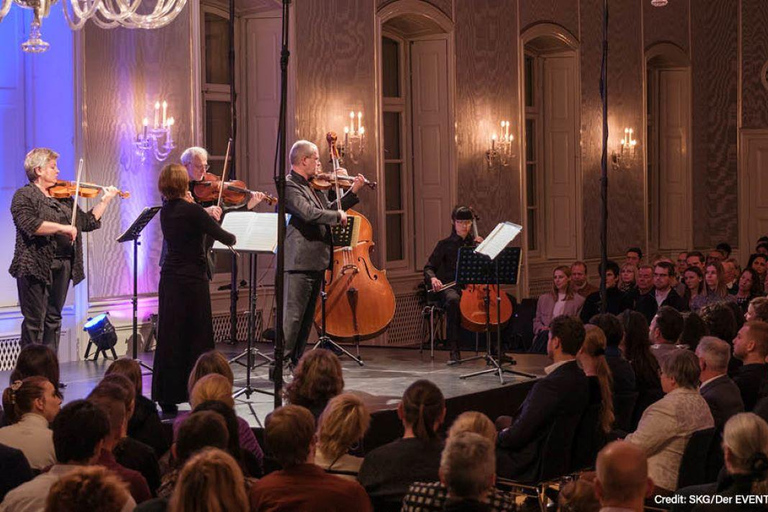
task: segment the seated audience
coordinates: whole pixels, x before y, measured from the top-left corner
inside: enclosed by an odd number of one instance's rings
[[[678,345],[685,346],[694,351],[703,337],[709,335],[709,330],[706,324],[698,314],[692,312],[685,315],[684,319],[683,330],[678,339]]]
[[[448,499],[444,506],[443,511],[471,511],[490,510],[489,506],[483,501],[495,483],[495,468],[494,445],[490,440],[478,434],[470,432],[463,432],[448,440],[442,454],[439,472],[441,483],[448,489]]]
[[[436,433],[445,419],[445,399],[439,388],[429,380],[418,380],[407,388],[398,407],[397,412],[404,428],[403,437],[367,453],[360,469],[358,479],[374,503],[376,510],[399,510],[402,500],[412,483],[438,480],[438,472],[443,444]]]
[[[589,282],[587,265],[582,261],[576,261],[571,266],[571,279],[574,292],[585,298],[599,290],[598,288]]]
[[[643,255],[642,250],[638,247],[631,247],[626,250],[625,256],[625,264],[633,265],[636,268],[641,264]]]
[[[721,242],[716,245],[715,249],[719,251],[723,256],[723,258],[727,259],[731,257],[732,249],[731,245],[725,242]]]
[[[736,294],[738,287],[738,281],[741,274],[742,273],[740,265],[737,259],[729,256],[728,258],[724,259],[722,263],[724,272],[724,276],[728,292],[732,294]]]
[[[100,455],[101,448],[110,431],[109,421],[105,413],[98,407],[84,400],[76,400],[64,406],[54,420],[52,426],[57,462],[50,470],[9,492],[0,506],[0,510],[6,512],[37,511],[44,510],[47,497],[52,486],[63,476],[81,466],[95,465]],[[132,511],[137,504],[130,496],[123,508],[125,512]]]
[[[677,343],[684,327],[684,320],[681,314],[676,310],[669,306],[662,306],[652,319],[649,329],[652,353],[657,359],[661,367],[663,364],[663,360],[671,353],[678,349]]]
[[[725,255],[721,251],[717,249],[713,249],[708,252],[706,259],[706,264],[708,265],[712,263],[721,263],[725,260]]]
[[[613,388],[614,382],[611,371],[605,357],[606,337],[602,329],[596,325],[588,324],[585,328],[585,338],[576,358],[588,379],[590,388],[589,393],[589,404],[600,404],[600,417],[599,426],[603,436],[612,430],[614,421]]]
[[[684,271],[688,268],[687,260],[688,254],[687,252],[680,252],[677,257],[675,265],[675,270],[677,275],[679,276],[683,275]]]
[[[701,310],[699,315],[706,325],[708,334],[723,340],[732,345],[733,340],[739,330],[737,322],[732,309],[723,303],[715,303],[704,306]],[[732,357],[729,363],[729,368],[728,372],[731,376],[738,370],[742,363],[739,359]]]
[[[608,261],[605,272],[600,274],[605,276],[606,287],[607,305],[606,312],[617,315],[630,306],[627,301],[623,292],[618,289],[618,281],[619,269],[618,264],[612,261]],[[580,314],[580,317],[583,323],[587,323],[593,316],[600,313],[601,307],[601,301],[600,292],[597,291],[586,298]]]
[[[534,319],[534,333],[538,334],[543,331],[547,331],[551,322],[554,317],[562,315],[577,315],[584,302],[584,298],[574,292],[571,280],[571,270],[566,266],[558,266],[553,272],[553,286],[551,292],[541,295],[538,300],[536,315]]]
[[[750,256],[748,261],[747,268],[751,268],[756,271],[759,277],[760,283],[764,284],[768,272],[766,272],[768,263],[768,256],[763,253],[755,253]],[[765,288],[763,288],[763,292],[766,292]]]
[[[236,461],[227,453],[219,449],[211,448],[204,450],[190,458],[185,464],[180,473],[170,504],[170,509],[174,512],[207,512],[211,511],[246,512],[250,509],[246,490],[244,476]]]
[[[744,404],[745,411],[749,412],[753,409],[759,397],[761,389],[768,379],[768,364],[764,361],[768,355],[768,323],[757,321],[746,323],[739,331],[733,342],[733,355],[740,360],[744,365],[733,375],[733,379],[740,391]]]
[[[683,274],[683,282],[685,285],[685,292],[681,295],[688,305],[688,309],[692,309],[695,300],[698,300],[698,297],[705,295],[706,291],[704,279],[704,275],[700,268],[696,266],[692,266],[687,268]]]
[[[654,290],[653,281],[653,266],[645,264],[638,266],[636,274],[636,286],[626,292],[625,297],[626,305],[628,309],[635,310],[638,302],[642,297],[649,294]]]
[[[121,481],[119,477],[104,467],[92,466],[90,467],[79,467],[66,474],[53,484],[48,495],[45,506],[45,512],[71,512],[78,511],[119,512],[126,510],[126,506],[132,499],[125,483]]]
[[[632,418],[632,430],[636,426],[644,410],[651,404],[663,397],[659,372],[659,361],[652,355],[648,324],[643,315],[634,311],[626,311],[620,315],[624,332],[623,347],[624,355],[630,363],[635,375],[636,386],[638,394]]]
[[[316,438],[315,433],[315,423],[312,413],[304,407],[293,405],[286,405],[275,410],[267,423],[265,431],[265,441],[269,451],[282,466],[282,470],[273,472],[256,482],[250,490],[251,510],[267,510],[276,512],[302,510],[321,510],[325,512],[372,511],[369,499],[360,484],[327,473],[321,468],[314,464]],[[406,465],[397,467],[399,472],[407,473],[411,468]],[[421,456],[430,456],[422,452]]]
[[[121,358],[111,363],[104,375],[119,374],[125,376],[133,384],[135,393],[135,402],[134,411],[128,423],[128,436],[152,447],[157,457],[161,457],[168,451],[169,446],[155,403],[143,394],[142,370],[137,361],[127,358]]]
[[[747,322],[758,321],[768,322],[768,298],[764,297],[757,297],[751,301],[745,314],[745,319]]]
[[[330,399],[342,392],[344,388],[344,383],[341,365],[338,358],[331,351],[323,349],[305,351],[294,371],[293,381],[285,388],[285,397],[289,404],[302,406],[310,410],[317,421]]]
[[[351,449],[358,447],[370,423],[370,413],[360,398],[350,393],[343,393],[331,399],[320,417],[318,428],[318,437],[315,455],[315,463],[327,472],[345,478],[356,481],[363,458],[349,454]]]
[[[721,502],[717,504],[700,504],[693,508],[694,512],[727,511],[733,510],[746,511],[765,511],[765,505],[758,502],[735,504],[737,497],[745,498],[756,495],[765,496],[768,492],[768,483],[765,479],[768,475],[768,424],[761,418],[751,413],[741,413],[734,416],[726,423],[723,434],[723,444],[725,467],[728,476],[717,483],[716,494],[721,497],[730,498],[730,502]]]
[[[742,310],[735,300],[733,301],[729,301],[723,302],[731,311],[735,320],[736,328],[737,332],[742,327],[746,321]]]
[[[441,481],[434,482],[418,482],[411,485],[403,501],[402,512],[435,512],[443,510],[448,497],[448,489]],[[495,446],[497,434],[496,427],[486,415],[475,411],[467,411],[458,416],[451,426],[448,432],[448,441],[463,433],[470,432],[484,437]],[[488,505],[490,510],[502,512],[515,511],[516,506],[511,496],[492,487],[481,500]]]
[[[601,314],[595,316],[590,319],[589,323],[600,328],[605,337],[606,344],[604,348],[605,361],[610,369],[613,384],[611,388],[614,396],[630,394],[636,391],[636,385],[635,374],[631,364],[623,355],[620,349],[620,345],[624,337],[624,330],[621,322],[617,316],[609,314]]]
[[[45,345],[34,343],[22,348],[19,354],[14,368],[10,376],[10,383],[30,377],[35,376],[40,376],[48,378],[57,390],[58,395],[58,388],[64,386],[60,381],[60,371],[58,358],[54,350]]]
[[[735,297],[737,302],[742,310],[742,314],[746,314],[749,305],[753,299],[764,296],[762,292],[763,288],[756,271],[751,268],[746,268],[740,275],[736,288]]]
[[[646,409],[639,423],[637,430],[626,437],[626,441],[630,442],[643,449],[648,458],[649,474],[656,486],[656,494],[671,493],[677,489],[678,474],[684,450],[692,434],[696,431],[714,427],[714,421],[706,401],[701,396],[698,391],[700,372],[698,358],[688,350],[681,349],[669,354],[661,363],[661,380],[666,396]]]
[[[695,352],[699,360],[699,365],[701,370],[699,391],[709,406],[717,429],[722,432],[724,425],[731,416],[744,411],[744,405],[739,388],[727,375],[728,362],[730,358],[730,345],[724,341],[714,337],[706,336],[700,342]]]
[[[258,458],[249,451],[241,449],[239,441],[239,426],[238,419],[233,409],[225,403],[215,400],[209,400],[197,405],[192,413],[203,411],[211,411],[217,413],[224,419],[229,435],[229,441],[226,450],[232,456],[239,462],[246,477],[260,477],[263,473],[263,456]]]
[[[645,499],[651,495],[654,485],[653,480],[649,477],[648,462],[643,450],[633,444],[623,441],[616,441],[603,448],[598,455],[596,465],[596,473],[594,483],[596,495],[603,510],[643,512],[645,508]]]
[[[207,375],[214,374],[222,375],[234,386],[234,376],[229,363],[224,354],[217,350],[211,350],[200,355],[192,369],[189,376],[187,386],[189,394],[197,382],[203,377]]]
[[[11,490],[32,479],[34,475],[26,458],[23,451],[0,444],[0,503],[4,499],[5,495]]]
[[[686,259],[687,267],[695,266],[699,268],[703,273],[705,269],[706,260],[704,254],[699,251],[689,251]]]
[[[704,306],[716,302],[722,302],[731,301],[735,302],[735,298],[728,291],[726,285],[723,267],[718,261],[713,263],[708,263],[705,268],[704,280],[705,284],[705,292],[694,298],[691,302],[691,310],[697,312]]]
[[[4,391],[2,401],[8,426],[0,428],[0,443],[23,452],[31,468],[40,471],[54,464],[56,460],[52,433],[49,426],[59,412],[61,401],[53,385],[45,376],[33,376],[13,383]]]
[[[102,382],[89,394],[87,400],[101,409],[106,413],[110,426],[110,430],[103,442],[101,452],[96,464],[104,466],[115,473],[128,484],[132,496],[137,503],[141,503],[151,498],[151,494],[146,479],[137,471],[129,469],[118,463],[113,454],[114,449],[127,430],[128,417],[124,401],[124,390],[116,384]]]
[[[575,317],[560,316],[554,319],[551,325],[547,353],[554,363],[545,368],[546,376],[535,383],[515,415],[512,425],[499,433],[497,444],[497,471],[500,476],[528,481],[532,481],[537,477],[536,472],[542,444],[547,435],[549,428],[557,418],[577,424],[588,404],[589,390],[588,380],[576,361],[576,355],[584,342],[585,331],[582,323]]]
[[[620,267],[619,282],[618,287],[620,291],[626,293],[635,288],[637,281],[637,268],[634,264],[626,263]]]
[[[672,279],[674,276],[674,265],[666,261],[661,261],[654,265],[654,291],[638,300],[636,310],[642,313],[650,323],[658,310],[666,305],[678,311],[685,311],[687,308],[685,301],[672,287]]]
[[[593,482],[589,481],[588,478],[579,478],[569,482],[561,487],[558,497],[558,510],[561,512],[600,512],[600,504],[596,496]]]

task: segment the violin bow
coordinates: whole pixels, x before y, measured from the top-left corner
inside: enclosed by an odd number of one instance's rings
[[[84,164],[83,157],[79,161],[79,162],[74,199],[72,215],[71,226],[75,226],[78,207],[78,203],[80,187],[81,183],[82,172]]]
[[[217,206],[221,206],[222,197],[223,191],[227,177],[231,146],[232,142],[232,138],[229,138],[225,158],[224,165],[222,173],[219,195],[217,202]]]
[[[339,161],[340,157],[336,146],[337,140],[337,136],[335,132],[329,132],[327,135],[327,140],[329,144],[329,148],[332,165],[333,168],[334,186],[336,197],[335,201],[337,205],[337,210],[342,211],[341,202],[341,195],[337,177],[338,177],[338,170],[340,167]]]

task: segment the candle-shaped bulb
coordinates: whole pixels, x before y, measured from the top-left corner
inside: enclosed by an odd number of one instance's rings
[[[144,117],[142,123],[144,127],[147,127],[148,125],[148,118]]]
[[[495,132],[492,136],[492,141],[495,141],[497,139],[497,135]]]
[[[347,134],[349,133],[349,127],[345,126],[344,129],[344,133]]]
[[[354,112],[352,111],[351,110],[349,114],[350,120],[349,132],[354,133]]]
[[[142,130],[143,137],[139,140],[146,140],[147,138],[148,125],[149,121],[148,118],[144,117],[142,122],[143,128],[143,132]]]
[[[158,128],[160,121],[160,111],[159,113],[160,107],[160,103],[158,100],[155,104],[154,109],[154,122],[153,126],[156,130]]]
[[[166,101],[162,101],[162,127],[165,128],[167,124],[167,106],[168,106]]]
[[[363,135],[365,131],[364,127],[361,126],[359,130],[360,137],[361,136]]]
[[[361,122],[362,118],[362,112],[358,111],[357,115],[358,123],[358,132],[360,132],[362,126]]]

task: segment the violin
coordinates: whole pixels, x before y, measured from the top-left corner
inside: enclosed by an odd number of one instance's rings
[[[328,173],[318,173],[311,179],[310,183],[313,188],[320,190],[327,190],[336,186],[337,182],[340,188],[345,189],[351,188],[356,178],[357,177],[340,174]],[[373,190],[375,190],[377,183],[363,178],[365,185]]]
[[[60,199],[74,196],[77,190],[77,183],[72,181],[58,181],[53,185],[48,190],[52,197]],[[81,182],[78,196],[86,198],[96,198],[100,192],[107,187],[103,186]],[[126,199],[130,197],[130,193],[125,191],[119,191],[118,194],[121,198]]]
[[[235,180],[223,182],[224,187],[222,192],[222,182],[218,175],[210,173],[205,173],[200,181],[195,181],[193,188],[195,197],[202,202],[216,201],[221,193],[221,195],[224,206],[232,207],[241,205],[246,202],[254,191],[248,189],[243,181]],[[271,206],[277,202],[277,198],[268,194],[264,193],[264,200]]]

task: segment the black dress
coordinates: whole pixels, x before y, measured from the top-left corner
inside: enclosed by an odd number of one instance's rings
[[[168,251],[162,266],[159,288],[158,340],[154,363],[154,373],[152,385],[152,399],[162,404],[175,404],[187,401],[187,379],[196,360],[201,354],[214,348],[211,306],[204,239],[206,234],[227,245],[235,244],[235,236],[225,231],[197,204],[189,203],[182,199],[175,199],[165,203],[161,211],[161,227]]]

